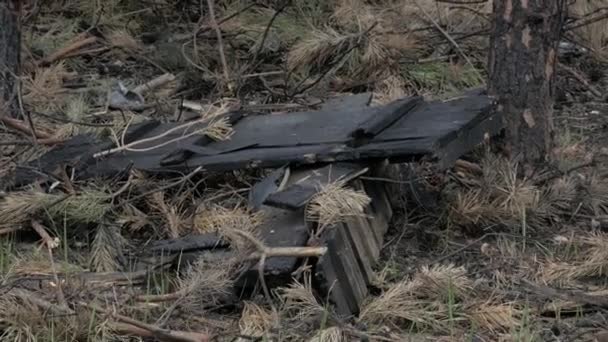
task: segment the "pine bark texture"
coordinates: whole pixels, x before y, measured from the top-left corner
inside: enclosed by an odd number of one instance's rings
[[[21,7],[20,0],[0,0],[0,100],[0,112],[6,112],[13,117],[17,117],[19,112],[18,108],[17,89],[18,81],[16,77],[19,75],[20,67],[21,33],[21,28],[20,17]]]
[[[560,39],[563,19],[566,14],[567,6],[565,0],[493,0],[493,28],[490,40],[489,73],[488,89],[490,94],[497,96],[499,103],[498,110],[503,112],[506,126],[506,149],[512,157],[521,157],[523,162],[532,164],[546,161],[551,154],[554,138],[553,110],[554,84],[558,44]]]

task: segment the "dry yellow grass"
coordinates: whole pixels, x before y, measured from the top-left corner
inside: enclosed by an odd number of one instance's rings
[[[447,307],[439,301],[417,298],[413,293],[418,290],[418,286],[409,281],[402,281],[392,286],[380,296],[373,299],[363,307],[359,319],[361,321],[370,324],[384,324],[391,323],[398,326],[409,323],[417,324],[423,327],[431,328],[436,331],[445,331],[448,326],[448,314]]]
[[[121,48],[129,52],[135,53],[142,50],[142,44],[126,30],[122,29],[118,29],[120,30],[115,30],[111,32],[108,36],[108,43],[113,47]]]
[[[305,274],[303,282],[295,281],[289,286],[280,288],[278,291],[281,304],[280,310],[282,315],[290,322],[295,325],[299,325],[309,323],[314,319],[317,319],[321,317],[325,314],[326,310],[313,294],[311,279],[310,274]]]
[[[183,211],[179,206],[172,203],[167,203],[164,191],[159,191],[152,194],[148,200],[149,206],[154,210],[160,213],[160,214],[163,219],[166,232],[172,238],[178,238],[187,228],[189,223]]]
[[[67,72],[65,64],[63,61],[48,67],[39,67],[34,71],[32,76],[25,77],[23,84],[24,89],[23,98],[24,103],[32,107],[36,110],[42,112],[53,112],[60,108],[64,108],[64,101],[68,98],[64,96],[65,92],[63,85],[63,79]]]
[[[462,319],[458,313],[460,305],[457,301],[466,298],[471,292],[473,288],[473,283],[466,275],[466,270],[462,267],[456,267],[452,265],[435,265],[431,267],[422,267],[420,271],[415,274],[412,279],[407,279],[392,285],[378,297],[373,299],[363,306],[359,319],[364,322],[377,325],[391,323],[399,327],[404,323],[414,324],[418,328],[428,328],[439,332],[447,330],[450,322],[454,323]]]
[[[307,205],[306,210],[306,216],[308,220],[318,222],[321,227],[331,226],[340,222],[349,217],[361,217],[365,216],[365,210],[371,200],[364,191],[352,189],[344,186],[341,181],[319,186],[320,190]]]
[[[522,176],[519,165],[515,162],[487,155],[481,162],[482,175],[457,173],[461,185],[448,194],[450,198],[449,222],[468,229],[476,230],[488,228],[505,228],[527,230],[536,230],[549,227],[553,223],[562,221],[564,217],[571,215],[578,206],[578,202],[581,195],[581,183],[578,176],[568,175],[546,181],[538,182],[542,175],[535,179]],[[604,182],[597,181],[592,184],[597,191],[586,191],[593,196],[586,196],[584,208],[598,207],[603,209],[604,195],[601,189]]]
[[[238,323],[241,335],[259,338],[268,338],[268,333],[274,325],[278,318],[273,314],[271,310],[268,310],[257,304],[250,301],[244,301],[244,306],[239,323]]]
[[[187,269],[184,277],[179,279],[179,287],[181,292],[185,297],[184,306],[194,310],[201,307],[211,307],[217,305],[223,300],[231,295],[234,284],[234,273],[237,272],[238,266],[233,259],[227,258],[221,259],[213,258],[212,254],[208,253],[202,255]]]
[[[229,208],[218,205],[203,204],[197,211],[194,221],[195,230],[202,233],[210,232],[214,232],[222,234],[222,231],[226,229],[238,229],[250,232],[254,231],[264,220],[264,214],[261,212],[255,212],[251,211],[245,207],[240,206],[236,206]]]
[[[357,34],[343,34],[330,27],[320,30],[314,30],[311,34],[309,38],[298,43],[291,49],[287,57],[287,65],[290,70],[294,70],[298,68],[315,66],[320,67],[330,64],[333,58],[340,55],[350,49],[361,37]]]
[[[575,281],[588,277],[603,277],[608,275],[608,234],[599,232],[579,237],[574,239],[573,244],[570,248],[576,248],[578,252],[572,256],[572,260],[549,260],[544,263],[540,269],[539,278],[545,282],[549,283],[566,284],[571,284]]]
[[[346,342],[347,338],[341,328],[337,327],[331,327],[319,331],[307,342]]]
[[[467,270],[463,267],[457,267],[451,263],[447,265],[443,265],[423,266],[413,279],[413,281],[418,287],[419,294],[431,298],[443,298],[447,296],[449,291],[457,298],[463,298],[471,294],[473,287],[473,282],[467,275]]]
[[[466,309],[468,317],[476,328],[491,332],[492,334],[505,333],[513,331],[520,326],[521,322],[520,318],[521,314],[520,310],[516,309],[513,303],[494,303],[486,301],[481,303],[472,305]]]

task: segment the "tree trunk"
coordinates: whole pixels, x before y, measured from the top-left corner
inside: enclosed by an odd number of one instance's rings
[[[503,111],[506,128],[506,149],[512,157],[518,157],[528,164],[543,162],[550,158],[554,139],[553,114],[554,78],[558,44],[561,34],[562,23],[566,13],[567,6],[565,0],[494,0],[493,5],[494,10],[493,27],[490,41],[489,72],[488,90],[490,94],[498,96],[498,110]]]
[[[13,117],[17,117],[19,113],[19,108],[17,94],[17,87],[18,83],[17,76],[20,70],[21,30],[20,17],[21,7],[20,0],[0,0],[0,115],[4,112]]]

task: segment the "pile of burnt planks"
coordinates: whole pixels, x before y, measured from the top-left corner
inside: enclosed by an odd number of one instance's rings
[[[315,289],[325,298],[329,298],[340,314],[349,315],[356,314],[373,280],[374,267],[380,255],[384,237],[393,214],[394,183],[383,181],[392,178],[402,162],[414,162],[424,158],[436,162],[439,168],[446,168],[489,136],[497,134],[502,128],[502,121],[496,112],[494,100],[477,90],[447,101],[426,101],[418,97],[401,99],[384,106],[369,107],[370,94],[355,95],[335,100],[316,111],[271,115],[237,111],[226,114],[235,132],[229,140],[215,141],[200,135],[189,135],[186,139],[187,132],[177,129],[182,123],[145,122],[131,127],[125,135],[125,143],[141,140],[172,131],[153,143],[161,147],[137,152],[126,151],[95,157],[114,147],[111,143],[88,135],[78,136],[16,172],[15,182],[17,186],[40,180],[41,175],[55,173],[69,167],[77,179],[115,177],[132,168],[158,174],[181,172],[186,173],[200,167],[207,171],[218,172],[252,168],[270,168],[274,170],[268,177],[252,187],[249,196],[250,207],[264,211],[270,219],[261,227],[260,236],[267,247],[327,246],[327,253],[319,258],[273,257],[265,261],[264,277],[269,286],[284,284],[292,279],[292,274],[306,263],[313,271]],[[338,180],[366,193],[371,200],[364,217],[354,217],[334,226],[312,239],[314,228],[305,218],[305,207],[323,186]],[[205,251],[226,253],[230,246],[212,233],[153,243],[149,250],[157,253],[191,255]],[[238,291],[253,287],[258,280],[258,269],[254,266],[238,278]]]

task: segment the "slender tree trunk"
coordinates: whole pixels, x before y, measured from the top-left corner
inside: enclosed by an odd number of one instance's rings
[[[16,77],[19,73],[20,69],[21,31],[20,17],[21,7],[20,0],[0,0],[0,113],[3,111],[13,117],[17,117],[19,113],[18,107],[17,90],[18,81]]]
[[[506,148],[512,157],[521,157],[523,162],[531,164],[545,161],[550,158],[554,139],[553,113],[554,79],[558,45],[561,34],[562,23],[566,13],[567,5],[565,0],[493,0],[494,13],[489,60],[489,80],[488,85],[489,93],[498,97],[499,110],[503,112],[507,130],[506,135]]]

